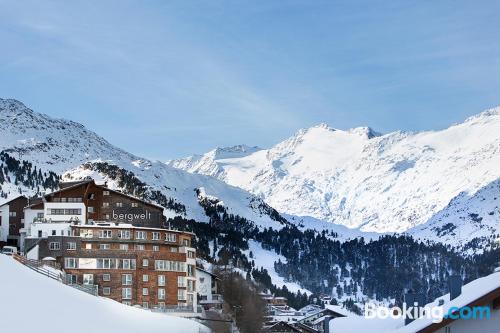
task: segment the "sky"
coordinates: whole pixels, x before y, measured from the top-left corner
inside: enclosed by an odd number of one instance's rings
[[[17,98],[35,111],[80,122],[114,144],[137,155],[162,160],[203,153],[213,148],[243,144],[269,147],[294,134],[297,130],[324,122],[335,128],[345,129],[367,125],[382,134],[397,130],[415,131],[445,128],[485,109],[500,105],[500,19],[500,1],[410,1],[291,1],[229,1],[151,0],[47,1],[0,0],[0,98]]]

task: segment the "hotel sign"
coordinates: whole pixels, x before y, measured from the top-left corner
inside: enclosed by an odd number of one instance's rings
[[[120,212],[116,213],[113,209],[112,214],[112,219],[122,221],[133,222],[137,220],[150,220],[151,218],[151,214],[150,212],[146,210],[145,212],[139,213],[122,213]]]

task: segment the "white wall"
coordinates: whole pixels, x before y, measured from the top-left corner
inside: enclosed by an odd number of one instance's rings
[[[2,205],[4,206],[0,206],[0,215],[2,220],[2,224],[0,228],[0,241],[6,242],[9,234],[9,205]]]
[[[24,209],[24,228],[29,229],[30,225],[33,223],[34,219],[36,219],[38,215],[38,213],[44,213],[44,210],[42,209],[35,209],[28,208]]]
[[[197,281],[197,291],[200,296],[206,296],[207,301],[212,301],[212,287],[211,289],[212,281],[212,276],[209,274],[203,271],[197,269],[196,271]],[[203,280],[203,282],[200,281]]]
[[[58,236],[62,236],[61,231],[66,236],[70,235],[71,230],[70,223],[65,222],[54,223],[32,223],[29,231],[26,237],[34,238],[38,238],[39,231],[42,231],[42,239],[52,235],[54,230],[57,237]]]
[[[44,208],[45,210],[44,215],[45,219],[49,220],[53,222],[67,222],[71,220],[71,219],[75,220],[76,218],[84,224],[86,220],[86,208],[84,203],[71,203],[49,202],[44,202]],[[81,214],[77,215],[51,215],[51,209],[81,209]]]

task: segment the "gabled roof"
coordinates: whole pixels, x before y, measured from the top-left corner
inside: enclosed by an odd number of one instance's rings
[[[303,331],[301,331],[290,324],[286,322],[282,321],[280,321],[276,323],[263,329],[264,332],[271,332],[274,330],[272,329],[277,329],[281,327],[285,327],[291,331],[300,333]]]
[[[18,198],[23,198],[27,199],[27,197],[23,195],[20,195],[10,200],[0,204],[0,207],[3,206],[7,205],[14,201],[20,199]]]
[[[216,279],[219,280],[221,279],[216,275],[199,267],[195,267],[197,268],[195,269],[210,275]]]

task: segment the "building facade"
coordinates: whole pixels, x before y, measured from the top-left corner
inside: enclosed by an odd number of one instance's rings
[[[66,223],[66,228],[60,223],[43,223],[49,228],[53,226],[53,230],[46,229],[40,234],[26,239],[27,258],[40,260],[54,257],[66,273],[66,283],[97,286],[99,295],[130,305],[138,305],[145,308],[197,308],[196,278],[196,251],[191,245],[193,233],[155,228],[136,227],[130,224],[110,223],[97,223],[93,225],[73,224]],[[34,223],[35,228],[42,223]]]
[[[20,196],[16,198],[7,202],[0,206],[0,244],[5,244],[19,246],[18,242],[20,238],[20,231],[24,226],[24,208],[28,203],[28,199],[24,196]]]
[[[130,223],[136,226],[157,228],[161,228],[165,227],[165,218],[163,214],[163,207],[159,206],[109,188],[105,185],[98,185],[91,179],[85,181],[66,183],[61,183],[61,189],[44,196],[40,202],[31,205],[25,208],[26,223],[26,227],[33,222],[39,221],[52,222],[80,222],[83,224],[91,224],[95,221],[100,221],[126,223]]]

